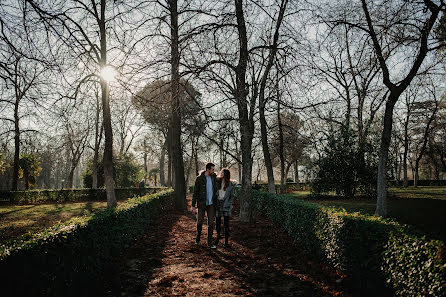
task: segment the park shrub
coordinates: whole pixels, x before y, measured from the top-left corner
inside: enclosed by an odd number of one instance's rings
[[[143,178],[144,174],[134,155],[132,154],[127,154],[123,155],[118,155],[113,157],[113,179],[118,187],[122,188],[135,186],[135,184]],[[92,188],[93,178],[93,160],[92,158],[87,161],[86,169],[82,172],[81,176],[84,187],[88,188]],[[104,170],[103,158],[102,155],[99,156],[97,172],[99,173],[97,177],[98,179],[98,187],[103,187],[105,179],[103,174]]]
[[[373,197],[376,193],[376,179],[378,166],[378,151],[374,142],[369,140],[360,142],[357,134],[349,127],[343,125],[337,130],[332,129],[327,140],[327,144],[324,148],[323,155],[312,163],[311,167],[315,177],[311,184],[311,190],[314,195],[323,195],[331,192],[335,192],[337,196],[352,197],[358,192],[362,195]]]
[[[37,233],[25,235],[6,245],[0,246],[0,279],[2,283],[2,296],[83,296],[96,295],[93,289],[97,283],[103,283],[104,279],[113,268],[112,259],[135,239],[142,234],[163,209],[172,207],[173,201],[172,189],[159,193],[131,199],[115,208],[111,208],[94,214],[76,218]]]
[[[17,191],[0,191],[0,200],[8,200],[15,203],[25,203],[48,202],[69,202],[92,201],[106,201],[106,191],[103,187],[99,189],[72,189],[50,190],[39,190]],[[116,188],[115,193],[117,200],[120,200],[135,196],[142,196],[147,194],[151,194],[167,189],[162,187],[149,187],[147,188]]]
[[[389,294],[388,290],[393,290],[396,296],[446,296],[446,268],[444,250],[446,244],[437,240],[431,240],[417,233],[407,226],[401,225],[395,222],[357,213],[349,214],[345,212],[302,201],[292,197],[270,194],[253,190],[253,202],[256,209],[269,217],[277,224],[281,226],[310,253],[338,268],[350,277],[361,295],[374,296],[381,296]]]

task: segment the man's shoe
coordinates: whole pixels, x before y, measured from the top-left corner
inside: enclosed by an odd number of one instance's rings
[[[216,246],[212,244],[207,246],[211,249],[216,249]]]

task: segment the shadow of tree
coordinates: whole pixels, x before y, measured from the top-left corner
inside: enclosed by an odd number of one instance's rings
[[[120,262],[120,270],[122,293],[126,296],[187,296],[298,296],[354,296],[351,292],[349,285],[344,282],[336,283],[341,276],[339,272],[329,266],[322,264],[303,253],[283,231],[276,228],[267,220],[261,221],[257,220],[253,223],[241,223],[237,217],[237,209],[231,221],[232,235],[230,240],[231,248],[219,247],[215,250],[209,249],[204,242],[199,245],[195,245],[195,215],[190,212],[183,213],[177,212],[166,213],[159,218],[140,240],[124,253]],[[202,236],[207,237],[207,228],[204,228]]]
[[[232,223],[233,235],[231,239],[232,246],[229,250],[213,253],[213,259],[220,263],[222,267],[242,281],[244,288],[256,296],[352,296],[351,290],[344,284],[335,283],[341,276],[338,271],[321,263],[301,251],[283,231],[277,230],[268,222],[242,223],[233,219]]]
[[[152,276],[153,272],[162,265],[163,252],[168,241],[171,236],[171,231],[182,213],[175,211],[164,211],[158,217],[141,237],[133,242],[133,244],[118,257],[115,262],[115,266],[119,275],[120,283],[120,290],[122,295],[129,296],[143,296],[146,288],[147,282]]]
[[[38,205],[28,205],[26,206],[9,211],[0,213],[0,218],[7,215],[18,212],[26,210],[28,210],[37,206]]]

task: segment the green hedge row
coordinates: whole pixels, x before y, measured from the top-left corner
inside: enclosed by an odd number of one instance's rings
[[[99,189],[72,189],[50,190],[39,190],[17,191],[0,191],[0,200],[8,200],[13,203],[23,203],[46,202],[82,201],[107,201],[105,188],[101,188]],[[148,188],[116,188],[115,193],[117,200],[120,200],[135,196],[143,196],[147,194],[151,194],[167,189],[162,187],[150,187]]]
[[[390,293],[399,296],[446,296],[446,283],[445,244],[437,240],[431,240],[398,223],[371,216],[365,216],[357,213],[351,214],[299,200],[293,197],[274,195],[253,190],[253,202],[256,209],[271,218],[274,222],[282,227],[311,253],[326,261],[345,272],[353,281],[361,296],[382,296]]]
[[[284,185],[284,192],[286,193],[294,191],[305,190],[309,190],[309,188],[310,188],[308,183],[299,183],[289,182]],[[254,190],[258,190],[266,192],[268,192],[268,184],[262,184],[264,183],[260,184],[253,184],[252,187]],[[277,194],[278,193],[280,192],[280,184],[276,184],[275,186]],[[189,186],[189,192],[193,194],[194,188],[194,186]]]
[[[419,180],[418,182],[418,186],[446,186],[446,180]],[[389,181],[388,180],[388,185],[392,187],[402,187],[403,185],[403,181],[401,180],[399,181],[393,180]],[[408,180],[408,186],[412,186],[414,185],[414,181],[412,180]]]
[[[294,191],[304,190],[308,190],[309,188],[309,184],[307,183],[303,183],[287,182],[283,187],[283,192],[286,193]],[[266,192],[268,192],[268,184],[253,184],[253,188],[254,190],[258,190]],[[279,184],[275,184],[276,192],[276,193],[280,193],[281,191],[280,192],[281,185]]]
[[[113,257],[144,232],[151,223],[158,215],[162,209],[173,207],[173,197],[171,189],[159,193],[131,199],[115,208],[107,209],[93,215],[79,217],[41,232],[42,233],[29,234],[20,238],[11,244],[0,246],[0,270],[1,292],[2,296],[89,296],[99,294],[92,289],[99,283],[103,283],[104,277],[109,272]]]

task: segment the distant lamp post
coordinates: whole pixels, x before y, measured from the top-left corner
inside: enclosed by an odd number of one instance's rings
[[[105,80],[108,83],[114,81],[118,73],[114,67],[110,65],[107,65],[101,69],[100,74],[101,78]]]

